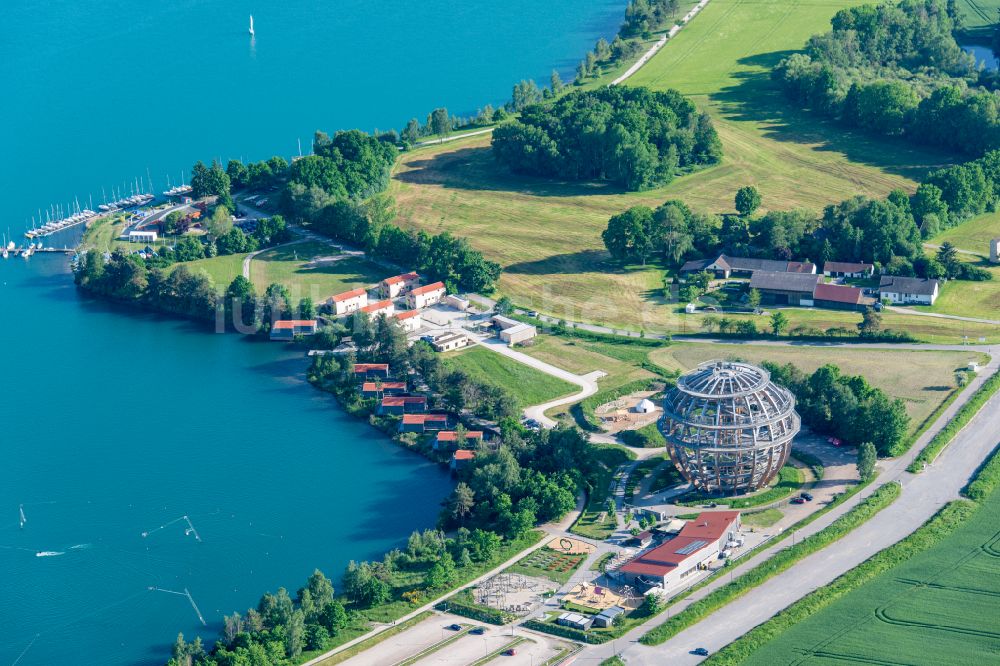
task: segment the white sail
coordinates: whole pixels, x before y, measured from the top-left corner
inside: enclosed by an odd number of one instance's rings
[[[249,26],[249,33],[252,37],[255,34],[254,29],[253,19],[253,15],[251,13],[250,17]]]

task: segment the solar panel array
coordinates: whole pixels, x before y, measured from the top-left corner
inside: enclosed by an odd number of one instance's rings
[[[700,549],[709,543],[708,541],[702,540],[696,540],[684,546],[675,552],[676,554],[681,555],[688,555]]]

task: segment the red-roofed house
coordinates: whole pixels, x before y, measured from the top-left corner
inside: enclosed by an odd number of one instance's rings
[[[379,415],[387,415],[391,414],[396,415],[410,414],[426,412],[427,408],[427,398],[424,396],[388,396],[383,398],[380,404],[379,411]]]
[[[280,320],[273,323],[270,335],[271,340],[287,341],[293,339],[297,335],[314,335],[317,331],[317,320]]]
[[[362,307],[360,311],[368,314],[373,318],[379,315],[384,315],[388,317],[393,315],[395,311],[394,305],[391,300],[381,300]]]
[[[452,471],[456,471],[465,466],[475,459],[476,455],[475,451],[460,449],[453,453],[450,466]]]
[[[423,325],[421,315],[418,310],[411,310],[395,314],[394,317],[397,322],[407,333],[416,331]]]
[[[367,381],[363,383],[361,391],[363,397],[369,398],[383,396],[392,396],[399,395],[407,391],[407,386],[406,382],[395,382],[395,381],[381,382]]]
[[[356,377],[373,378],[377,377],[382,378],[389,378],[389,365],[380,363],[356,363],[354,366],[354,372]]]
[[[473,443],[483,440],[485,434],[481,431],[467,431],[465,434],[465,442],[458,444],[458,432],[451,430],[443,430],[438,432],[432,447],[435,451],[439,448],[448,448],[457,444],[462,447],[468,443]]]
[[[874,304],[874,299],[866,298],[861,288],[845,285],[818,283],[814,290],[813,300],[816,307],[845,310],[863,311]]]
[[[411,432],[422,433],[428,431],[437,431],[449,428],[449,418],[447,414],[408,413],[403,415],[399,430],[401,432]]]
[[[379,292],[383,298],[391,299],[406,294],[419,285],[420,281],[420,276],[415,272],[408,273],[386,278],[379,283]]]
[[[414,310],[418,310],[440,302],[446,294],[446,289],[443,283],[439,281],[431,284],[416,288],[409,292],[406,297],[408,307]]]
[[[874,268],[873,264],[849,262],[842,262],[826,261],[823,267],[823,275],[832,277],[867,278],[873,275]]]
[[[367,289],[362,288],[358,288],[353,290],[341,293],[333,296],[324,303],[330,307],[334,314],[338,316],[352,313],[361,309],[368,305]]]
[[[704,512],[684,526],[676,537],[652,549],[641,553],[619,569],[629,583],[637,583],[669,589],[678,585],[690,575],[697,573],[700,565],[716,560],[729,542],[736,539],[740,525],[740,513],[736,511]]]

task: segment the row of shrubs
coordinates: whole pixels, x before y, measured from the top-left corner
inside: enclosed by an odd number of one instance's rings
[[[437,609],[479,621],[497,625],[503,625],[516,619],[515,615],[496,609],[490,608],[467,602],[464,598],[466,594],[471,594],[470,590],[465,590],[438,604]]]
[[[879,488],[863,501],[825,528],[790,547],[777,553],[730,583],[715,590],[703,598],[694,602],[675,616],[645,634],[639,641],[647,645],[660,645],[683,630],[695,624],[717,610],[762,584],[806,557],[837,541],[887,507],[900,496],[901,488],[898,483],[887,483]]]
[[[957,412],[947,425],[938,432],[919,453],[907,468],[910,473],[921,473],[926,465],[932,463],[940,453],[983,407],[990,398],[1000,390],[1000,373],[996,373],[981,386],[976,392]]]
[[[532,619],[525,622],[520,625],[527,629],[538,631],[589,644],[598,644],[605,643],[613,637],[611,634],[602,632],[584,631],[552,623],[543,622],[539,620]]]
[[[795,625],[913,556],[943,541],[972,518],[985,500],[1000,488],[1000,452],[995,452],[981,468],[962,492],[969,500],[955,500],[946,505],[920,528],[899,542],[881,551],[827,585],[813,592],[724,648],[706,662],[714,666],[743,663],[767,642],[773,640]]]

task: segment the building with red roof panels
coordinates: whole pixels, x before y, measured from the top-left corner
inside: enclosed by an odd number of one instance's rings
[[[383,280],[379,283],[379,289],[380,295],[384,298],[390,299],[402,296],[418,286],[420,282],[420,276],[415,272],[411,272],[387,278]]]
[[[424,396],[387,396],[383,397],[378,411],[380,415],[397,415],[421,413],[426,412],[427,408],[427,398]]]
[[[481,441],[484,439],[484,433],[481,431],[466,431],[463,443],[458,443],[458,433],[453,430],[443,430],[438,432],[432,448],[436,449],[444,447],[449,447],[456,444],[463,446],[467,443]]]
[[[367,289],[363,288],[357,288],[352,290],[335,295],[329,298],[324,304],[329,307],[334,314],[338,316],[349,314],[359,310],[368,305]]]
[[[407,382],[389,381],[385,382],[367,381],[362,384],[361,392],[363,397],[367,398],[383,396],[396,396],[407,392]]]
[[[447,293],[444,283],[439,281],[431,284],[416,288],[409,292],[406,297],[408,308],[418,310],[435,304],[441,301]]]
[[[423,433],[429,431],[436,431],[448,429],[450,422],[449,416],[445,414],[409,413],[403,415],[399,430],[401,432],[408,432]]]
[[[380,363],[356,363],[354,366],[354,372],[356,376],[362,376],[368,378],[372,378],[376,377],[385,378],[389,378],[389,365]]]
[[[278,320],[273,323],[270,335],[270,339],[284,341],[291,340],[297,335],[314,335],[317,331],[317,320]]]
[[[360,311],[368,314],[373,318],[382,315],[387,317],[392,316],[395,312],[395,308],[393,302],[389,299],[374,302],[362,307]]]
[[[475,459],[476,455],[476,452],[471,450],[459,449],[453,453],[450,465],[452,471],[456,471]]]

